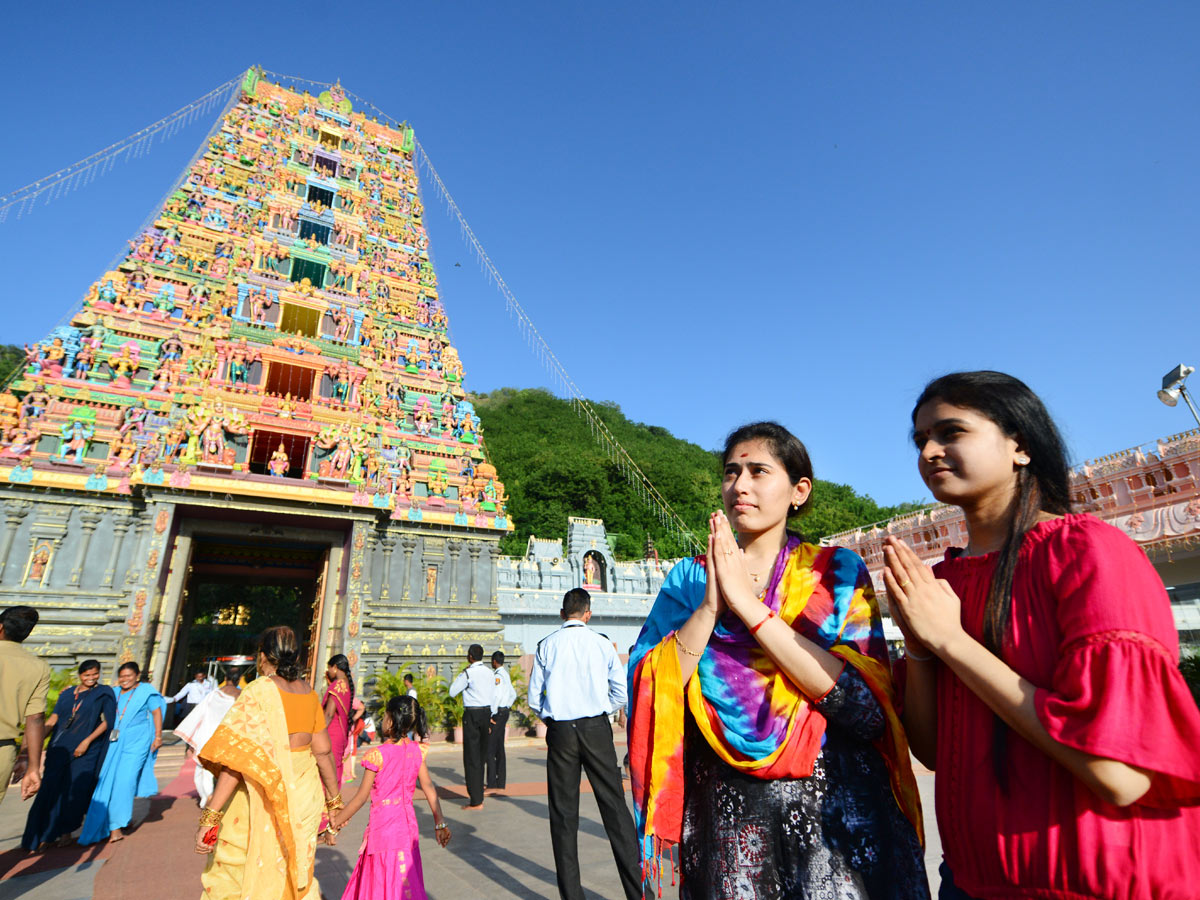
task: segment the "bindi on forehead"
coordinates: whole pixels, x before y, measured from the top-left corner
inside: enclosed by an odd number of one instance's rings
[[[749,456],[748,452],[745,452],[741,454],[739,458],[746,458]]]

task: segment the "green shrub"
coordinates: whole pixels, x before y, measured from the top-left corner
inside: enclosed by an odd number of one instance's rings
[[[448,687],[445,680],[442,676],[413,671],[414,688],[417,692],[417,700],[425,712],[430,728],[435,730],[444,726],[451,701],[448,695]],[[405,671],[389,672],[385,670],[378,670],[374,676],[373,692],[381,721],[383,707],[392,697],[401,696],[407,693],[407,687],[404,682]]]

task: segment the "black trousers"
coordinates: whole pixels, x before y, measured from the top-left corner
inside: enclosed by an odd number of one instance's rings
[[[463,757],[465,778],[470,805],[479,805],[483,802],[485,754],[488,740],[490,713],[489,707],[464,708],[463,721]]]
[[[643,897],[639,855],[632,816],[626,804],[623,785],[617,762],[611,725],[607,716],[598,716],[564,721],[547,720],[547,775],[550,828],[560,897],[564,900],[584,900],[578,856],[579,798],[581,770],[587,772],[610,843],[624,892],[628,900],[639,900]]]
[[[499,708],[496,714],[492,716],[493,722],[490,727],[487,752],[486,779],[486,787],[504,789],[506,782],[505,730],[510,712],[510,708]]]

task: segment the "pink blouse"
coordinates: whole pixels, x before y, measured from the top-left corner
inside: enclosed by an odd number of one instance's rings
[[[1003,654],[1006,663],[1037,687],[1035,702],[1039,719],[1054,739],[1088,753],[1152,771],[1152,787],[1142,799],[1127,807],[1112,806],[1010,729],[1007,740],[1007,792],[996,781],[991,753],[995,715],[945,665],[938,663],[936,810],[945,858],[960,889],[978,898],[1194,898],[1200,895],[1200,712],[1178,668],[1179,649],[1171,609],[1161,581],[1141,549],[1117,529],[1087,515],[1071,515],[1034,526],[1025,537],[1014,578],[1011,640]],[[961,597],[963,628],[982,642],[984,605],[998,554],[956,559],[952,550],[934,570]]]

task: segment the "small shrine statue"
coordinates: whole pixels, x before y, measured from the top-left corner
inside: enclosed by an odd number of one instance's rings
[[[172,361],[180,359],[183,353],[184,345],[180,336],[180,332],[176,331],[159,345],[159,353],[160,359]]]
[[[583,563],[583,573],[584,577],[583,584],[586,586],[597,586],[600,584],[598,576],[598,567],[595,558],[589,553],[584,556]]]
[[[268,463],[268,470],[271,475],[277,477],[285,477],[289,471],[290,465],[290,461],[283,442],[281,441],[278,447],[273,453]]]
[[[49,346],[44,348],[44,352],[38,363],[40,367],[40,374],[52,377],[61,377],[63,365],[66,356],[66,352],[61,338],[55,336]]]
[[[35,447],[40,437],[40,432],[34,427],[31,419],[25,418],[11,435],[5,447],[0,452],[0,457],[21,459],[28,458]]]
[[[94,428],[83,420],[78,419],[62,424],[60,431],[60,443],[57,456],[65,460],[69,454],[73,454],[75,463],[82,464],[84,456],[90,446],[94,433]]]
[[[239,342],[231,346],[229,361],[229,380],[231,385],[243,390],[248,386],[251,367],[260,357],[260,352],[249,347],[246,339],[242,338]]]
[[[170,318],[176,308],[176,302],[173,288],[169,285],[163,285],[155,295],[152,300],[154,312],[158,314],[161,318]]]
[[[70,377],[82,380],[86,379],[95,360],[95,353],[92,347],[85,342],[76,353],[71,368]]]
[[[31,558],[30,562],[29,579],[39,583],[42,579],[50,559],[50,551],[48,546],[43,543],[37,549]]]
[[[118,434],[123,437],[133,428],[139,435],[144,433],[145,422],[149,412],[142,399],[138,399],[136,403],[122,410]]]
[[[45,413],[51,400],[50,396],[42,385],[37,385],[23,398],[22,411],[22,417],[40,417]]]
[[[130,345],[126,344],[120,348],[119,352],[110,356],[107,361],[112,377],[112,383],[114,387],[128,388],[132,386],[132,378],[137,372],[139,365],[138,359],[134,356]]]

